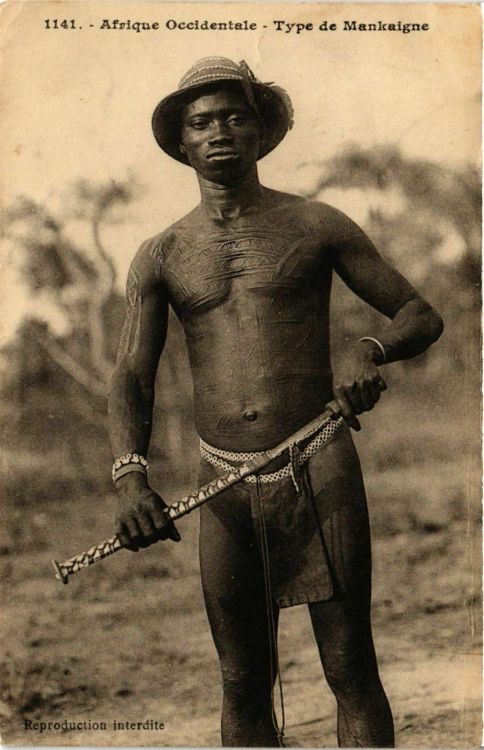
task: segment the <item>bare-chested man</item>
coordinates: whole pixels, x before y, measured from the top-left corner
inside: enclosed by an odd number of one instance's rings
[[[275,639],[279,608],[307,602],[324,672],[338,704],[338,739],[340,746],[393,746],[392,714],[379,678],[370,625],[370,542],[366,503],[359,463],[348,427],[359,428],[356,415],[373,408],[385,386],[379,366],[423,352],[442,333],[442,320],[401,275],[382,259],[368,237],[350,219],[330,206],[263,187],[258,180],[257,161],[280,142],[293,122],[289,96],[278,87],[258,82],[244,63],[237,64],[223,58],[207,58],[197,63],[182,79],[179,90],[159,103],[152,120],[155,136],[163,151],[196,171],[201,193],[200,205],[165,231],[142,244],[131,266],[127,286],[128,310],[110,395],[110,429],[114,458],[132,454],[114,476],[119,497],[118,532],[126,548],[136,550],[160,539],[180,539],[176,528],[165,519],[163,499],[150,488],[144,465],[150,439],[156,368],[165,342],[169,304],[180,320],[185,332],[193,377],[196,426],[201,438],[201,483],[240,463],[247,454],[271,448],[323,411],[326,403],[335,397],[343,416],[329,437],[315,435],[274,461],[264,472],[214,498],[201,509],[200,564],[206,607],[220,662],[223,682],[222,741],[225,746],[277,746],[281,741],[272,712],[272,691],[277,669]],[[354,292],[392,321],[382,338],[366,337],[352,346],[341,383],[333,385],[329,340],[329,305],[332,273],[336,272]]]

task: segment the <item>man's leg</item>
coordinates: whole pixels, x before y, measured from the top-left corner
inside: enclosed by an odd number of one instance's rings
[[[336,592],[331,600],[310,604],[309,608],[314,632],[326,678],[336,698],[338,707],[338,742],[341,747],[392,747],[394,743],[393,721],[390,707],[379,677],[371,629],[370,613],[371,599],[371,544],[366,499],[359,461],[347,429],[311,462],[309,472],[315,493],[315,506],[320,519],[324,542]]]
[[[279,745],[272,719],[271,689],[275,678],[274,658],[270,646],[262,565],[251,522],[249,494],[243,490],[226,492],[201,509],[200,546],[201,575],[206,607],[215,644],[219,655],[223,684],[222,741],[224,746],[266,747]],[[274,614],[277,629],[277,607]]]
[[[393,722],[390,707],[379,677],[369,622],[362,617],[357,607],[353,608],[351,602],[333,601],[309,604],[312,622],[326,678],[337,700],[338,711],[337,728],[339,747],[394,747]]]

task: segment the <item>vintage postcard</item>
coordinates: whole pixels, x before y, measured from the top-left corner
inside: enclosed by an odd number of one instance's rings
[[[0,709],[2,743],[21,746],[318,747],[478,747],[481,743],[481,644],[480,233],[481,12],[478,4],[426,3],[196,3],[15,0],[0,6],[2,65],[1,435],[2,439],[2,589]]]

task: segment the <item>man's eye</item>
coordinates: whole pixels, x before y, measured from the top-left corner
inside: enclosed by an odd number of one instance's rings
[[[197,121],[192,121],[190,124],[191,127],[197,129],[204,129],[202,128],[206,127],[206,121],[202,120],[195,120]]]
[[[228,121],[230,125],[236,125],[236,126],[244,124],[246,122],[246,118],[242,116],[238,115],[233,115],[235,116],[230,117]]]

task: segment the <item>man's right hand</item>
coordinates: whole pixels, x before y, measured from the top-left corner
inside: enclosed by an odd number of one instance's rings
[[[138,472],[130,472],[116,481],[116,487],[118,494],[118,507],[116,517],[116,531],[119,538],[124,547],[132,551],[137,551],[150,545],[160,540],[171,539],[177,542],[181,539],[179,532],[164,511],[167,505],[149,486],[145,476]]]

